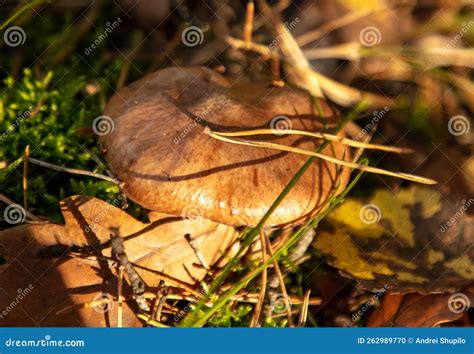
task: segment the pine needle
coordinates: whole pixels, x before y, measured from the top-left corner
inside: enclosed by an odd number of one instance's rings
[[[390,176],[424,184],[432,185],[438,183],[432,179],[401,172],[394,172],[370,166],[363,165],[356,163],[345,161],[319,153],[284,145],[266,142],[236,139],[232,139],[222,136],[218,133],[211,131],[207,126],[203,132],[218,140],[231,143],[255,147],[266,148],[312,156],[322,159],[326,161],[350,168],[372,173]]]

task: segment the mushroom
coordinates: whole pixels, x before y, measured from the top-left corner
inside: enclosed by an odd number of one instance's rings
[[[254,82],[232,81],[207,68],[184,68],[171,67],[151,74],[125,88],[112,97],[104,112],[113,125],[112,131],[100,137],[108,163],[119,179],[124,182],[124,191],[127,196],[147,209],[170,215],[180,215],[186,218],[206,218],[218,223],[236,226],[256,226],[282,190],[306,161],[306,156],[267,148],[261,149],[241,144],[234,144],[214,138],[205,132],[205,128],[217,132],[231,132],[256,129],[270,130],[274,134],[258,135],[260,142],[277,144],[312,151],[322,142],[311,137],[286,134],[286,130],[303,130],[307,132],[321,132],[324,126],[335,126],[337,117],[326,101],[313,99],[304,91],[290,87],[277,88],[266,82]],[[302,176],[288,195],[268,219],[267,226],[279,226],[297,223],[323,206],[330,196],[343,190],[348,182],[350,170],[327,161],[317,160],[308,172]],[[352,154],[345,144],[336,143],[321,150],[321,154],[349,162]],[[343,139],[347,134],[342,130],[335,139]]]

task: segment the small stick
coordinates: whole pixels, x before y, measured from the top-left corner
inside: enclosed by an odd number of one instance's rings
[[[151,318],[151,316],[143,313],[140,313],[136,316],[147,323],[146,324],[156,327],[163,328],[168,328],[170,327],[157,321]]]
[[[29,219],[33,221],[35,222],[33,223],[49,223],[49,221],[47,220],[43,220],[30,212],[26,210],[25,211],[25,216]],[[16,203],[4,195],[2,194],[0,194],[0,201],[10,205],[12,204],[16,204]]]
[[[119,186],[119,187],[124,185],[124,183],[115,178],[100,174],[88,171],[64,167],[56,165],[36,159],[30,157],[28,162],[44,167],[59,171],[68,173],[88,176],[97,178],[105,180],[115,184]]]
[[[155,318],[158,320],[160,320],[162,315],[164,305],[165,305],[168,298],[166,292],[159,300],[159,301],[156,314],[155,313]]]
[[[255,307],[250,324],[250,327],[256,327],[260,318],[264,300],[265,298],[267,283],[267,268],[265,267],[262,271],[261,282],[261,286],[257,302]],[[266,263],[265,262],[267,258],[266,246],[266,242],[263,229],[260,232],[260,238],[262,250],[262,263]]]
[[[256,129],[254,130],[227,132],[212,132],[221,136],[233,137],[242,136],[267,135],[275,135],[276,132],[282,135],[299,135],[323,139],[354,147],[377,150],[398,153],[412,153],[414,150],[410,148],[400,147],[392,147],[383,145],[361,142],[331,134],[314,132],[305,131],[293,129],[284,129],[280,130],[270,129]]]
[[[124,245],[120,236],[116,234],[119,233],[115,230],[111,235],[111,244],[113,252],[117,258],[120,264],[124,269],[128,277],[131,284],[135,300],[141,311],[148,312],[150,310],[146,302],[146,299],[143,295],[145,291],[145,283],[135,269],[133,265],[128,258],[125,251]]]
[[[124,270],[123,266],[119,266],[118,283],[118,303],[117,316],[118,314],[117,323],[117,327],[121,328],[122,327],[123,327],[122,321],[123,317],[123,306],[122,308],[123,302],[123,294],[122,296],[123,288],[123,276]]]
[[[341,17],[335,19],[326,23],[314,30],[309,31],[296,38],[296,40],[299,46],[303,46],[312,42],[318,39],[332,31],[339,28],[350,24],[369,15],[373,14],[382,10],[387,12],[387,8],[376,10],[360,10],[355,12],[351,12]]]
[[[191,247],[195,253],[198,259],[201,264],[206,270],[210,270],[210,268],[199,249],[191,235],[191,234],[188,233],[184,235],[184,237]]]
[[[280,58],[278,57],[273,57],[270,61],[271,69],[273,78],[272,83],[274,86],[279,87],[284,87],[285,83],[281,78],[280,63]]]
[[[305,323],[306,323],[308,314],[309,302],[311,292],[312,291],[308,289],[305,293],[304,298],[303,304],[302,305],[298,322],[298,327],[304,327]]]
[[[283,151],[291,152],[309,156],[313,156],[335,164],[367,172],[384,175],[400,178],[411,181],[430,185],[437,184],[437,182],[431,179],[419,176],[401,172],[393,172],[378,168],[345,161],[319,153],[318,153],[284,145],[257,141],[251,141],[234,139],[230,139],[213,132],[208,127],[207,126],[203,132],[218,140],[231,143],[249,146],[263,148],[268,148]]]
[[[244,42],[248,44],[252,43],[252,37],[253,27],[254,15],[255,9],[253,0],[249,0],[247,3],[245,21],[243,31],[243,36]]]
[[[279,281],[282,292],[284,298],[286,310],[287,311],[288,321],[290,327],[294,327],[294,326],[291,309],[291,305],[285,284],[284,283],[284,279],[280,268],[277,259],[274,259],[273,262],[274,269]],[[274,256],[273,248],[271,244],[270,240],[267,234],[265,234],[265,238],[267,245],[268,250],[270,257]]]
[[[30,147],[28,144],[25,149],[25,156],[23,164],[23,201],[24,209],[27,210],[28,208],[28,185],[27,181],[28,177],[28,163],[30,151]]]

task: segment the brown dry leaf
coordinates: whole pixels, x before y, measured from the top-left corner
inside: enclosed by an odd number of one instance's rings
[[[0,326],[25,326],[30,325],[53,326],[100,326],[116,324],[116,314],[105,314],[90,308],[76,308],[57,315],[57,311],[97,299],[101,292],[117,295],[116,278],[107,264],[88,259],[70,258],[67,253],[74,247],[87,247],[100,251],[105,258],[111,255],[110,250],[102,245],[110,239],[110,231],[115,228],[122,237],[133,235],[137,236],[124,241],[125,248],[130,261],[142,267],[136,269],[149,287],[156,287],[162,278],[157,271],[173,278],[174,285],[182,283],[193,284],[202,279],[207,272],[202,266],[192,247],[184,237],[187,233],[191,234],[195,244],[208,265],[214,265],[238,235],[232,227],[216,224],[207,220],[184,220],[180,218],[163,218],[148,224],[140,222],[112,204],[93,198],[75,195],[60,202],[65,222],[65,226],[52,224],[40,225],[23,225],[0,232],[0,253],[8,262],[1,266],[0,308],[10,309],[0,315]],[[124,326],[134,326],[139,324],[130,308],[124,311]]]
[[[377,190],[370,199],[348,199],[328,217],[327,228],[320,230],[314,243],[315,247],[328,256],[329,263],[339,269],[343,275],[356,279],[362,287],[374,291],[386,287],[392,292],[406,293],[411,292],[434,292],[455,291],[462,287],[474,282],[474,234],[472,226],[472,218],[467,212],[474,199],[459,201],[449,201],[437,191],[429,188],[415,186],[395,193],[385,190]]]
[[[469,303],[474,304],[474,298],[472,292],[469,296],[461,292],[457,294],[430,294],[424,295],[412,293],[404,295],[398,294],[386,294],[383,299],[380,306],[372,312],[367,322],[367,327],[433,327],[443,323],[455,321],[463,317],[463,313],[469,308]],[[460,298],[462,303],[457,307],[456,303]]]

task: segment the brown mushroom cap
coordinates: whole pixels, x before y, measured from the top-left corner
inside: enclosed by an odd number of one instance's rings
[[[333,112],[323,100],[316,103],[306,92],[289,87],[277,88],[267,83],[234,83],[213,71],[205,68],[178,68],[172,67],[151,74],[123,89],[111,98],[104,113],[114,120],[114,130],[109,134],[101,136],[100,140],[106,152],[106,159],[118,178],[125,183],[124,191],[132,199],[146,208],[166,214],[208,218],[216,222],[232,225],[256,225],[308,157],[269,149],[238,145],[217,140],[202,132],[206,126],[215,131],[231,131],[267,128],[276,123],[290,125],[294,129],[321,131],[323,123],[334,124]],[[348,182],[349,170],[318,159],[297,183],[270,218],[267,225],[274,226],[297,222],[322,205],[335,189],[342,190]],[[305,137],[276,134],[252,137],[256,140],[263,140],[313,151],[321,141]],[[334,143],[323,150],[324,154],[347,160],[351,157],[348,149],[340,144]],[[337,174],[341,174],[338,186],[333,185]],[[319,117],[317,106],[321,109],[324,117]]]

